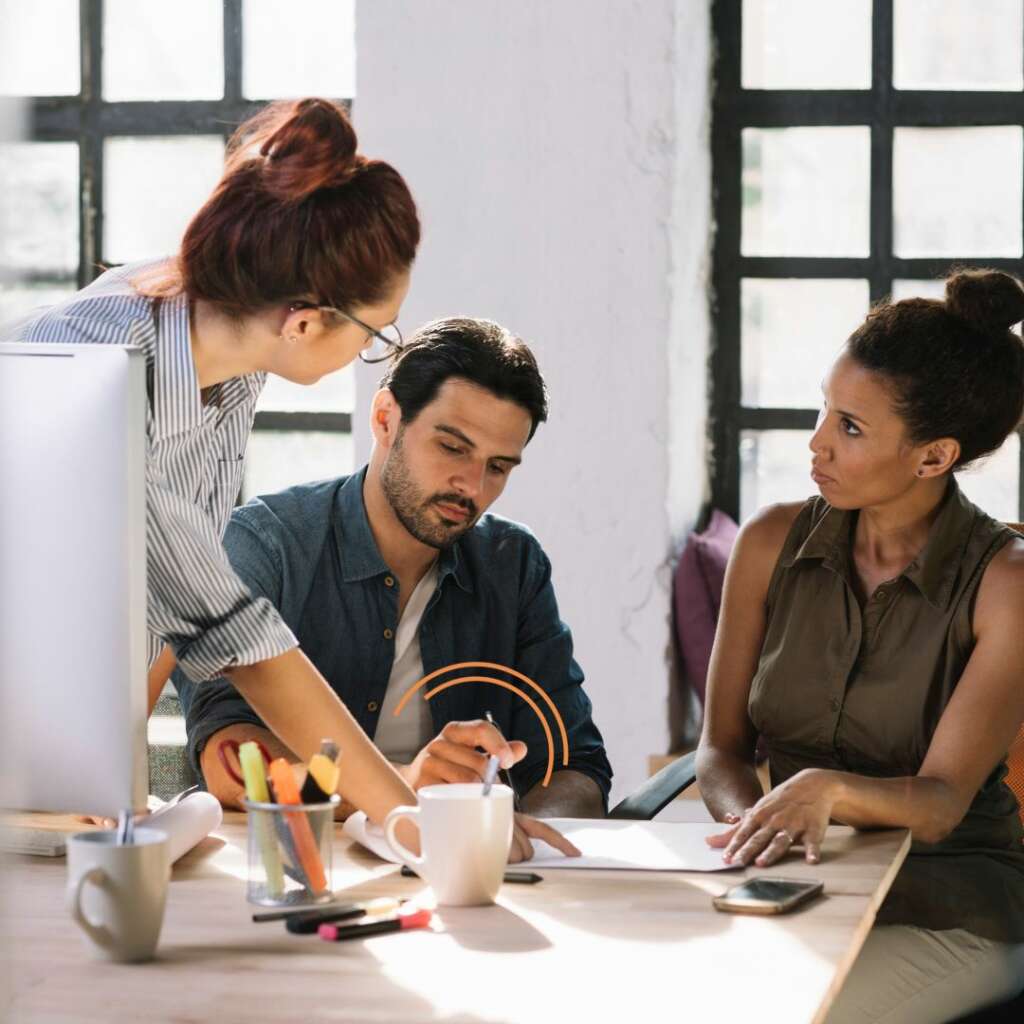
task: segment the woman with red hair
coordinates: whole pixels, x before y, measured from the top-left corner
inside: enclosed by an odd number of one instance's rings
[[[149,699],[150,709],[177,663],[196,683],[226,675],[273,732],[299,757],[308,761],[328,735],[346,754],[339,793],[379,822],[394,806],[416,802],[413,793],[366,735],[303,651],[275,608],[264,598],[255,598],[234,573],[220,543],[242,481],[243,458],[257,399],[268,373],[308,385],[350,363],[372,345],[384,354],[402,346],[396,323],[421,233],[417,211],[406,182],[391,165],[358,154],[356,135],[342,107],[321,98],[271,104],[239,129],[229,144],[223,177],[187,228],[176,257],[109,270],[75,296],[16,325],[10,341],[127,344],[145,352],[149,398],[147,417],[147,524]],[[492,752],[509,762],[513,751],[499,737]]]

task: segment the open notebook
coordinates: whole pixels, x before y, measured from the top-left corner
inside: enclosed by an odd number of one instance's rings
[[[585,869],[711,872],[734,869],[722,861],[721,851],[708,848],[706,837],[723,831],[724,826],[711,822],[685,822],[681,823],[598,819],[551,818],[544,821],[571,840],[584,856],[568,858],[541,840],[533,840],[534,856],[525,866],[535,870],[564,869]],[[400,863],[386,843],[381,828],[368,824],[365,813],[359,812],[346,819],[343,832],[383,859],[395,863]]]
[[[171,864],[191,849],[222,823],[221,804],[210,793],[194,792],[179,800],[166,803],[150,796],[150,815],[137,821],[137,827],[155,828],[167,833],[169,841],[169,857]],[[67,835],[88,829],[71,815],[20,814],[6,817],[0,825],[0,850],[11,853],[45,856],[63,856],[65,852],[65,839]]]

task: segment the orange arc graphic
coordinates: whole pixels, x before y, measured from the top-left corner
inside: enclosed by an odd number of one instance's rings
[[[569,749],[567,733],[560,713],[548,694],[533,680],[513,668],[490,662],[465,662],[446,666],[423,677],[403,694],[393,713],[397,717],[414,694],[439,676],[462,669],[483,668],[504,672],[524,682],[538,693],[550,709],[557,723],[563,750],[562,763],[567,767],[569,762]],[[489,677],[473,676],[453,680],[436,687],[425,694],[425,699],[429,700],[433,695],[452,686],[471,681],[492,683],[514,692],[528,704],[541,722],[548,744],[548,768],[541,785],[547,786],[553,771],[554,759],[554,743],[550,728],[539,706],[521,689],[505,681]]]
[[[547,766],[545,775],[542,781],[542,786],[547,786],[553,773],[554,759],[554,743],[550,728],[538,705],[523,691],[514,685],[503,680],[486,676],[467,676],[444,682],[426,693],[424,699],[428,700],[438,693],[446,689],[463,683],[476,682],[484,682],[505,688],[515,693],[522,698],[538,717],[543,728],[547,742]]]

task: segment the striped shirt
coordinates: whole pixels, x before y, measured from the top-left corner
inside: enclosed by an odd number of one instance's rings
[[[148,658],[151,667],[165,642],[171,645],[184,672],[197,683],[219,677],[230,667],[269,659],[298,645],[294,636],[268,599],[254,597],[232,568],[220,543],[241,486],[245,448],[266,374],[256,373],[227,380],[201,395],[191,351],[188,299],[183,295],[157,301],[140,295],[129,282],[152,264],[134,264],[112,269],[62,304],[34,313],[4,331],[4,341],[129,345],[143,351],[146,361],[149,398],[147,409],[147,592]]]

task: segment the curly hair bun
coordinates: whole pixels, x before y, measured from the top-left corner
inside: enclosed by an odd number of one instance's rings
[[[1007,330],[1013,325],[1024,319],[1024,289],[1020,280],[1009,274],[996,270],[974,269],[955,272],[946,281],[945,299],[948,311],[966,322],[976,329],[988,333]]]
[[[229,144],[227,166],[230,171],[250,161],[257,155],[261,158],[260,185],[266,193],[281,202],[300,202],[320,189],[339,187],[346,184],[366,166],[367,160],[357,152],[357,138],[346,112],[334,102],[318,98],[307,98],[297,101],[279,101],[269,105],[240,127]]]

